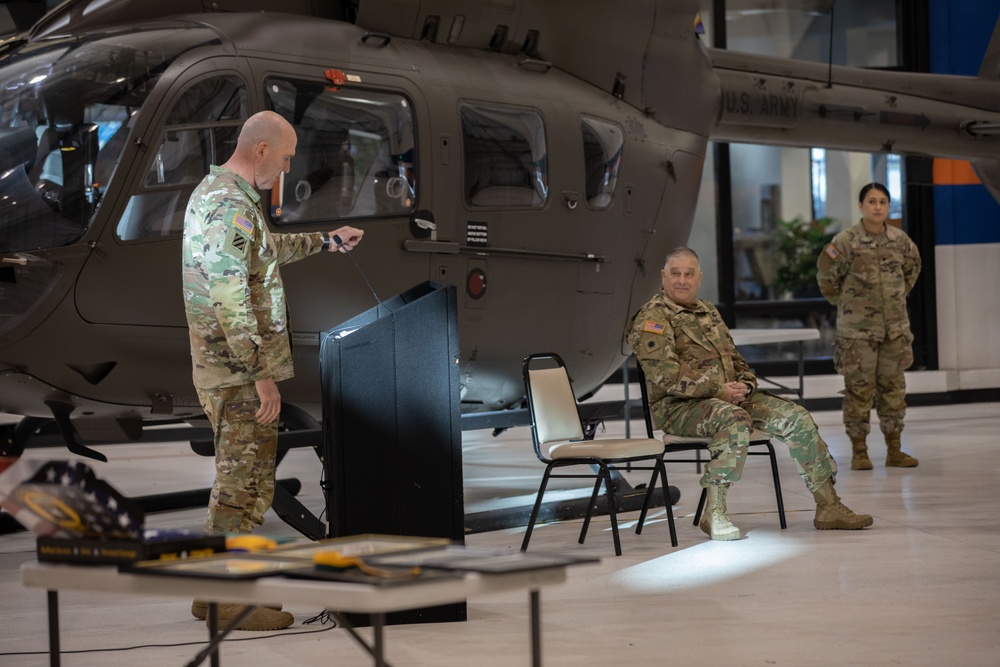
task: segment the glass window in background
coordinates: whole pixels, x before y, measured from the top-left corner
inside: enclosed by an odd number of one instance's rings
[[[726,48],[730,50],[816,62],[829,62],[831,58],[831,14],[833,27],[832,64],[856,67],[889,68],[899,66],[896,32],[896,0],[825,0],[726,0],[723,4],[726,10]],[[707,44],[715,46],[712,25],[712,10],[718,3],[711,0],[700,0],[700,11],[706,33]]]
[[[885,156],[886,162],[886,177],[884,182],[889,190],[891,199],[889,210],[889,218],[895,220],[901,220],[903,216],[903,184],[904,180],[903,171],[903,161],[901,156],[897,154],[890,154]]]
[[[875,179],[872,155],[818,149],[730,144],[730,172],[733,220],[735,326],[742,328],[818,328],[822,339],[806,344],[805,357],[832,357],[833,323],[832,309],[819,294],[815,279],[815,260],[834,233],[857,218],[857,191],[863,183]],[[723,2],[703,0],[700,4],[707,46],[716,46],[713,34],[713,10],[726,12],[726,49],[768,56],[859,67],[890,68],[899,66],[895,0],[836,0],[780,0],[730,0]],[[798,343],[750,347],[743,351],[750,363],[797,361]],[[892,177],[883,168],[883,181]]]
[[[811,158],[811,180],[812,202],[813,215],[814,219],[820,219],[825,217],[827,192],[826,194],[826,153],[825,149],[819,148],[812,148],[810,152]]]

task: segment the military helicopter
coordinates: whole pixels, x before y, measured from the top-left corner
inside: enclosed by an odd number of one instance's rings
[[[458,286],[462,411],[471,414],[504,410],[523,400],[519,361],[532,351],[555,350],[567,360],[581,399],[594,393],[625,359],[621,336],[627,317],[656,290],[662,256],[688,239],[709,139],[920,154],[971,159],[994,196],[1000,196],[997,130],[1000,126],[1000,40],[995,36],[979,79],[878,72],[750,56],[706,48],[695,33],[696,0],[649,0],[624,11],[603,0],[574,1],[571,20],[566,4],[525,0],[458,4],[441,0],[285,1],[279,14],[264,0],[151,0],[143,1],[69,0],[0,48],[0,412],[25,416],[9,441],[21,441],[43,420],[56,419],[71,450],[101,456],[75,439],[138,439],[148,421],[198,419],[180,284],[180,239],[187,197],[210,165],[226,161],[244,118],[265,107],[283,114],[297,129],[299,146],[290,172],[265,198],[274,232],[317,231],[348,223],[365,229],[365,241],[354,253],[378,295],[389,296],[429,279]],[[375,304],[352,263],[323,256],[283,267],[289,300],[297,376],[282,386],[287,421],[319,415],[319,334]]]

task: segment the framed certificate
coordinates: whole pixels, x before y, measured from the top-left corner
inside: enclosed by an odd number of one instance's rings
[[[414,537],[387,535],[365,534],[361,535],[327,539],[308,543],[291,543],[266,551],[251,553],[261,557],[285,559],[301,559],[312,562],[316,554],[325,551],[335,551],[344,556],[369,558],[376,555],[426,549],[436,547],[444,547],[451,544],[450,540],[443,538]]]
[[[292,570],[312,569],[311,562],[298,559],[258,558],[248,554],[228,555],[224,553],[215,556],[200,558],[192,558],[173,561],[142,561],[120,566],[119,570],[133,573],[172,576],[202,577],[228,579],[252,579],[283,574]]]
[[[416,552],[380,555],[367,559],[371,564],[379,567],[390,566],[417,566],[424,568],[487,573],[499,573],[543,569],[550,567],[563,567],[570,564],[600,561],[596,558],[570,556],[541,552],[530,552],[469,548],[458,545],[451,545],[447,547]]]

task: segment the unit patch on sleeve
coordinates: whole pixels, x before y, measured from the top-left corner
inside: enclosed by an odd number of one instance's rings
[[[828,244],[826,248],[825,247],[825,252],[831,259],[836,260],[840,257],[840,253],[833,244]]]

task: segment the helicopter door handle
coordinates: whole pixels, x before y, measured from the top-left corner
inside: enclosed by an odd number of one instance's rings
[[[368,40],[374,37],[382,40],[380,44],[377,45],[378,48],[385,48],[391,41],[391,36],[385,33],[371,32],[366,32],[360,39],[361,43],[367,45]]]
[[[525,58],[517,62],[517,67],[527,70],[542,73],[547,73],[552,67],[552,62],[529,58]]]

